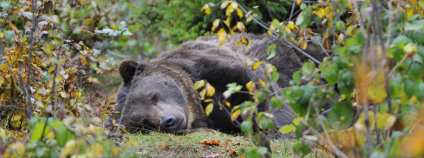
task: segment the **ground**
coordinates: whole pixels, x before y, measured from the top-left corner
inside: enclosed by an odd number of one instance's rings
[[[138,142],[138,148],[131,147],[127,147],[136,152],[138,157],[201,157],[208,153],[215,152],[220,155],[216,157],[229,157],[232,150],[239,152],[243,146],[251,146],[251,143],[244,137],[224,134],[214,130],[204,129],[196,132],[185,134],[187,135],[177,135],[155,132],[148,134],[130,134],[126,135],[129,139]],[[299,141],[296,140],[286,139],[284,140],[274,140],[271,142],[271,146],[274,152],[271,157],[292,157],[290,150],[291,147]],[[316,149],[305,157],[335,157],[331,154],[320,149]],[[220,145],[216,146],[209,146],[203,147],[201,143],[209,139],[220,141]],[[241,157],[240,153],[234,157]]]

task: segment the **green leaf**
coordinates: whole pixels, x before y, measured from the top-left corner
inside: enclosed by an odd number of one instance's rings
[[[280,108],[283,106],[283,102],[282,104],[274,95],[271,99],[271,104],[273,107]]]
[[[50,80],[51,76],[51,75],[48,74],[47,71],[44,71],[41,75],[41,76],[43,80],[44,82],[45,80],[45,82]]]
[[[401,42],[403,42],[405,44],[411,43],[412,41],[411,39],[405,36],[401,35],[402,36],[397,36],[394,40],[393,38],[392,44],[397,45]],[[403,50],[403,47],[402,48]]]
[[[337,21],[335,26],[336,26],[337,31],[339,31],[345,28],[345,23],[342,21]]]
[[[274,67],[271,76],[272,74],[272,80],[273,82],[277,82],[279,78],[279,74],[276,67]]]
[[[345,95],[349,97],[354,88],[355,84],[354,77],[354,73],[350,71],[346,71],[340,76],[339,81],[339,87],[340,93]]]
[[[309,102],[313,95],[316,91],[316,87],[310,84],[306,84],[305,86],[302,86],[303,91],[302,95],[299,100],[299,104],[304,108],[307,108],[309,104]]]
[[[30,136],[30,141],[40,140],[43,137],[47,134],[50,129],[50,127],[49,126],[45,126],[45,122],[42,120],[38,122],[37,122],[34,127],[32,131],[31,138]],[[42,134],[44,128],[44,126],[45,128],[43,135]]]
[[[301,86],[293,86],[292,92],[296,98],[296,99],[302,96],[303,90],[302,92],[302,88],[299,87]]]
[[[424,98],[424,84],[423,82],[419,82],[417,85],[417,87],[415,87],[415,91],[414,93],[418,101],[422,101]]]
[[[328,84],[333,84],[337,83],[338,79],[338,75],[336,70],[333,68],[336,68],[336,66],[332,66],[330,67],[325,67],[323,70],[323,76],[325,80],[326,80]]]
[[[129,31],[127,29],[125,32],[124,31],[122,35],[126,35],[131,36],[134,34]]]
[[[301,72],[297,71],[293,73],[293,79],[296,83],[300,83],[301,81],[300,73]]]
[[[354,111],[350,102],[339,102],[337,103],[332,105],[332,108],[329,115],[328,120],[331,125],[337,129],[344,129],[350,127],[352,123],[354,112]]]
[[[281,128],[279,131],[280,133],[287,134],[291,132],[293,132],[297,129],[296,128],[293,124],[290,124],[286,125],[282,127]]]
[[[258,153],[262,155],[266,154],[268,151],[269,150],[265,147],[261,147],[258,149]]]
[[[424,74],[424,68],[422,64],[414,63],[413,62],[410,66],[410,68],[408,72],[408,74],[412,79],[416,81],[421,80],[421,78]]]
[[[266,97],[265,92],[264,93],[261,89],[257,94],[256,96],[259,101],[262,102],[265,98]]]
[[[277,19],[273,19],[273,21],[271,23],[274,28],[279,28],[279,23],[280,23]]]
[[[413,96],[414,94],[416,85],[415,82],[411,80],[407,80],[404,85],[404,91],[405,93],[409,98]]]
[[[241,124],[241,129],[243,133],[247,136],[249,136],[253,134],[252,124],[250,119],[249,119],[245,121]]]
[[[303,16],[301,17],[303,17],[303,21],[302,22],[299,26],[301,29],[305,29],[311,22],[311,13],[312,9],[311,6],[308,6],[304,12]]]

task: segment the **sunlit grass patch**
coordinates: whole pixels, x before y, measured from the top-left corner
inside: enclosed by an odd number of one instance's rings
[[[130,134],[126,135],[129,139],[138,143],[138,147],[131,148],[131,150],[135,150],[138,157],[201,157],[206,154],[215,152],[220,155],[217,157],[231,157],[230,154],[232,151],[239,152],[235,157],[239,157],[241,154],[242,147],[252,147],[251,143],[245,137],[241,136],[224,134],[214,130],[204,129],[198,131],[182,135],[177,135],[154,132],[147,134]],[[272,157],[292,157],[291,146],[300,141],[292,139],[285,140],[273,140],[271,143],[271,147],[273,151]],[[325,152],[318,148],[319,149],[313,149],[314,151],[306,157],[332,157],[331,153]],[[202,142],[203,142],[209,139],[219,141],[221,145],[203,147]]]

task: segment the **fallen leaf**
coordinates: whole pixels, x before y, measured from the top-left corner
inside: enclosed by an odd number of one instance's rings
[[[200,144],[204,146],[202,147],[211,146],[219,146],[221,144],[220,141],[218,141],[211,139],[209,139],[205,141]]]
[[[230,156],[237,156],[238,154],[239,153],[233,150],[230,152]]]
[[[163,150],[167,149],[166,148],[166,140],[163,144]]]

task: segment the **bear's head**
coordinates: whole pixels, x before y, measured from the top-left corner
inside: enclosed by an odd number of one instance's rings
[[[119,66],[119,71],[124,83],[120,88],[116,98],[117,104],[114,110],[121,112],[114,114],[111,118],[116,120],[117,124],[122,116],[122,123],[129,132],[139,132],[160,131],[172,133],[181,133],[194,128],[207,127],[207,118],[201,106],[197,91],[194,90],[193,83],[188,74],[177,65],[169,62],[155,62],[140,64],[133,60],[123,60]]]

